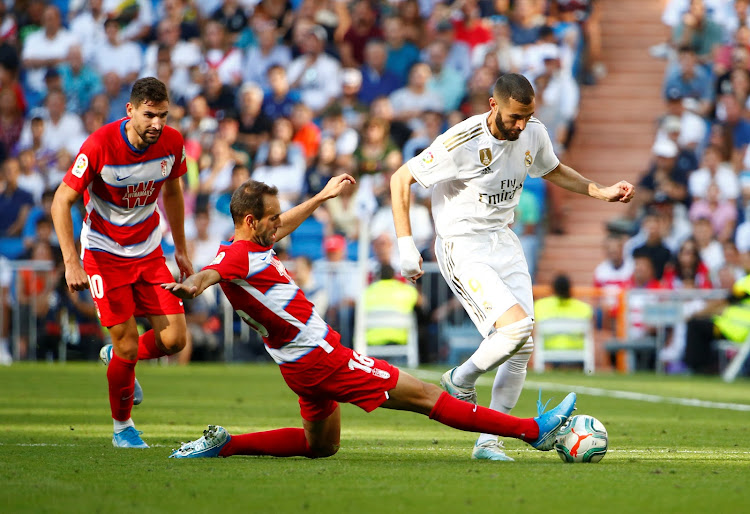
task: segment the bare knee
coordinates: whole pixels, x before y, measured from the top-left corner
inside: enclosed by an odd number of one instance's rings
[[[175,330],[160,334],[157,338],[159,344],[167,355],[173,355],[184,349],[187,343],[187,336],[185,331],[177,331]]]
[[[340,444],[328,444],[320,446],[311,447],[311,455],[309,455],[309,458],[315,459],[331,457],[337,453],[340,447]]]

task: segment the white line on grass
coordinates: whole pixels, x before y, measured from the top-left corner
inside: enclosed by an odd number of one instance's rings
[[[548,382],[526,381],[524,387],[530,389],[539,389],[566,392],[572,391],[590,395],[656,403],[668,403],[687,406],[750,412],[750,405],[725,402],[717,402],[688,398],[673,397],[601,388],[577,385],[567,385]],[[409,373],[424,379],[437,380],[442,376],[440,372],[410,369]],[[492,385],[492,379],[481,377],[478,382],[481,385]]]
[[[4,443],[0,442],[0,446],[6,446],[29,447],[74,447],[83,446],[85,445],[73,444],[45,443]],[[149,444],[149,447],[153,448],[156,447],[156,448],[169,447],[166,445],[161,445]]]

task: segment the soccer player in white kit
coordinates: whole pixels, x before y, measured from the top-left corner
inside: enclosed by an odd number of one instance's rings
[[[418,182],[424,187],[432,187],[432,211],[437,235],[435,251],[441,273],[484,338],[475,353],[463,364],[446,372],[441,379],[441,386],[455,397],[476,403],[475,383],[480,375],[499,366],[492,390],[491,408],[508,414],[516,404],[525,380],[527,363],[532,353],[533,303],[531,278],[519,240],[509,227],[526,176],[541,177],[565,189],[609,202],[629,202],[634,196],[634,186],[624,180],[606,188],[586,178],[557,159],[545,127],[534,116],[536,95],[529,81],[520,74],[505,74],[496,81],[489,103],[490,111],[464,120],[437,137],[429,147],[400,167],[391,179],[392,206],[398,242],[402,275],[414,281],[422,276],[422,258],[413,241],[409,217],[411,183]],[[509,461],[497,436],[481,434],[472,451],[472,458]]]

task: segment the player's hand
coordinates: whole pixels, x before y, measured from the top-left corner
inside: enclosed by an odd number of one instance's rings
[[[192,286],[188,286],[181,283],[174,282],[170,283],[165,283],[161,284],[162,288],[176,296],[182,299],[191,299],[195,298],[198,290],[198,287],[194,285]]]
[[[607,202],[614,202],[618,201],[622,203],[627,203],[631,201],[635,194],[635,189],[633,185],[626,181],[621,181],[606,188],[600,190]]]
[[[421,267],[423,262],[422,257],[415,245],[412,236],[407,236],[398,238],[399,255],[400,259],[401,274],[414,284],[424,273]]]
[[[68,288],[71,293],[75,291],[81,291],[89,288],[89,283],[88,276],[78,260],[77,262],[65,266],[65,277]]]
[[[192,264],[187,254],[183,252],[175,251],[175,260],[177,264],[180,271],[180,281],[182,281],[194,273]]]
[[[324,200],[336,197],[342,192],[345,187],[356,184],[356,180],[349,174],[344,173],[342,174],[331,178],[323,189],[320,194]]]

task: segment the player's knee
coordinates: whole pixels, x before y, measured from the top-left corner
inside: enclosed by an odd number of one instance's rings
[[[308,456],[313,459],[324,458],[330,457],[336,454],[340,448],[340,444],[332,444],[334,443],[313,447],[311,449],[311,454]]]
[[[186,332],[180,331],[174,331],[166,334],[162,334],[159,338],[159,341],[164,350],[169,356],[179,352],[184,349],[187,343],[187,336]]]
[[[532,334],[533,326],[533,318],[528,316],[520,320],[498,328],[496,332],[484,340],[472,357],[472,360],[477,367],[483,371],[487,371],[503,363],[522,349],[527,343]]]

